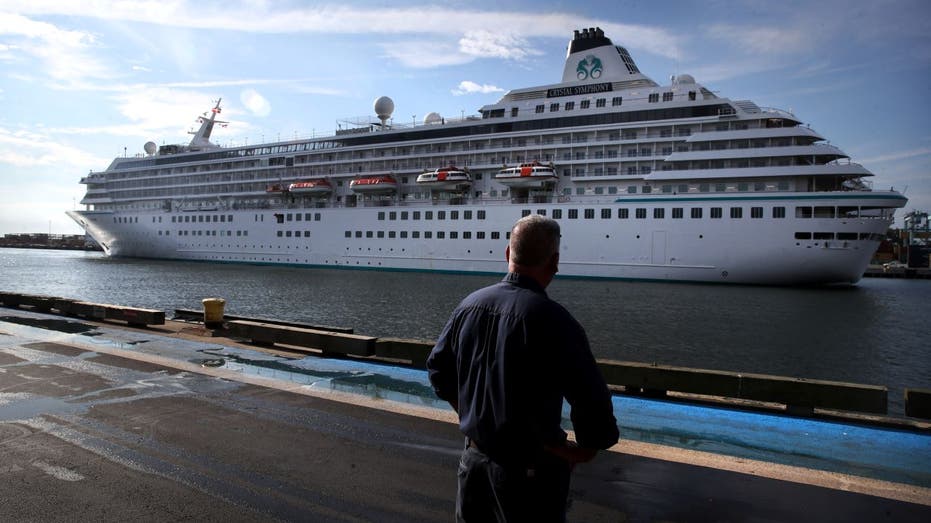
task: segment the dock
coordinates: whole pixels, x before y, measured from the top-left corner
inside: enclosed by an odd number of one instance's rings
[[[238,328],[208,329],[196,321],[152,318],[150,325],[111,316],[67,315],[18,304],[0,309],[0,520],[66,520],[405,521],[452,521],[458,457],[463,444],[454,413],[434,396],[414,351],[406,356],[391,350],[414,350],[417,340],[387,340],[338,331],[341,344],[311,349],[294,346],[267,322],[237,318]],[[629,373],[613,400],[623,440],[589,464],[578,465],[572,483],[569,521],[931,521],[931,423],[921,416],[905,419],[885,416],[876,402],[884,392],[867,386],[856,404],[806,402],[774,389],[755,397],[714,401],[714,394],[681,392],[697,375],[677,369],[630,365],[615,367]],[[285,325],[288,336],[322,336],[320,326]],[[725,373],[720,382],[744,387],[751,381]],[[829,382],[808,390],[834,390]],[[770,404],[773,397],[793,404]]]

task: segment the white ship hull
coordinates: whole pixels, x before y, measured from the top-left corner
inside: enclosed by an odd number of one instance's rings
[[[373,207],[288,209],[269,211],[225,211],[125,213],[72,211],[68,213],[100,243],[108,255],[117,256],[341,268],[493,273],[503,272],[507,230],[525,211],[552,214],[561,209],[563,234],[560,276],[621,279],[766,284],[854,283],[860,279],[889,224],[890,218],[796,218],[795,206],[812,207],[811,195],[780,195],[780,199],[751,199],[718,201],[714,198],[668,199],[659,198],[607,204],[564,203],[516,205]],[[820,194],[817,206],[894,205],[902,198],[896,194]],[[723,205],[724,213],[739,205],[743,210],[741,219],[710,218],[710,208]],[[435,220],[437,211],[459,212],[457,219]],[[434,212],[433,220],[411,220],[414,212]],[[786,208],[786,218],[772,219],[773,206]],[[761,207],[764,218],[749,218],[751,207]],[[703,208],[703,218],[690,218],[693,207]],[[672,208],[682,208],[683,218],[672,218]],[[656,208],[664,208],[664,218],[653,218]],[[618,219],[618,209],[628,209],[627,219]],[[812,233],[811,239],[796,239],[797,233]],[[646,218],[636,218],[637,209],[644,209]],[[566,219],[572,209],[578,218]],[[279,224],[275,214],[285,215]],[[462,219],[470,211],[472,219]],[[400,220],[403,211],[409,219]],[[481,210],[485,219],[477,219]]]

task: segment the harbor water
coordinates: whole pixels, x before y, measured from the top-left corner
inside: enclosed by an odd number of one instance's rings
[[[928,321],[931,280],[863,279],[853,287],[791,288],[565,279],[556,279],[548,289],[549,295],[564,305],[584,325],[597,358],[611,359],[888,386],[891,414],[903,413],[903,388],[931,388],[931,325]],[[452,308],[469,292],[500,279],[496,276],[346,270],[108,258],[96,252],[14,249],[0,249],[0,290],[56,296],[165,310],[169,316],[176,307],[200,310],[202,298],[224,297],[228,314],[270,318],[352,328],[359,334],[435,340]]]

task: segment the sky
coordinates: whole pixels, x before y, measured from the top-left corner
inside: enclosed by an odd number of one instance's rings
[[[63,212],[80,207],[85,188],[78,180],[92,171],[103,171],[116,156],[142,154],[145,141],[161,144],[188,143],[196,118],[222,97],[222,118],[230,123],[214,131],[214,144],[232,146],[331,134],[344,121],[373,116],[373,101],[384,94],[394,99],[394,122],[420,122],[429,111],[448,117],[476,114],[483,105],[496,102],[507,90],[560,82],[568,42],[574,29],[600,26],[613,43],[627,47],[642,72],[665,86],[671,75],[687,73],[720,96],[789,111],[874,173],[873,188],[904,190],[909,202],[896,218],[911,210],[931,212],[931,3],[926,0],[845,0],[793,1],[747,0],[683,2],[545,0],[428,2],[256,0],[145,0],[121,1],[0,0],[0,233],[78,234],[82,231]]]

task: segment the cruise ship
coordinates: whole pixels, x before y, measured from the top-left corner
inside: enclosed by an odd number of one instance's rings
[[[560,83],[512,90],[474,115],[448,119],[432,112],[420,123],[398,124],[393,121],[394,102],[384,95],[374,102],[374,116],[343,127],[330,136],[224,148],[209,141],[221,111],[220,100],[203,117],[189,144],[157,146],[150,141],[138,156],[115,158],[107,169],[85,176],[84,210],[67,212],[111,256],[359,269],[502,273],[509,229],[522,215],[539,214],[555,218],[562,226],[560,275],[573,277],[777,285],[857,283],[905,198],[900,192],[872,190],[869,171],[790,112],[721,97],[684,73],[661,85],[642,73],[626,49],[613,43],[600,28],[584,28],[573,33]]]

